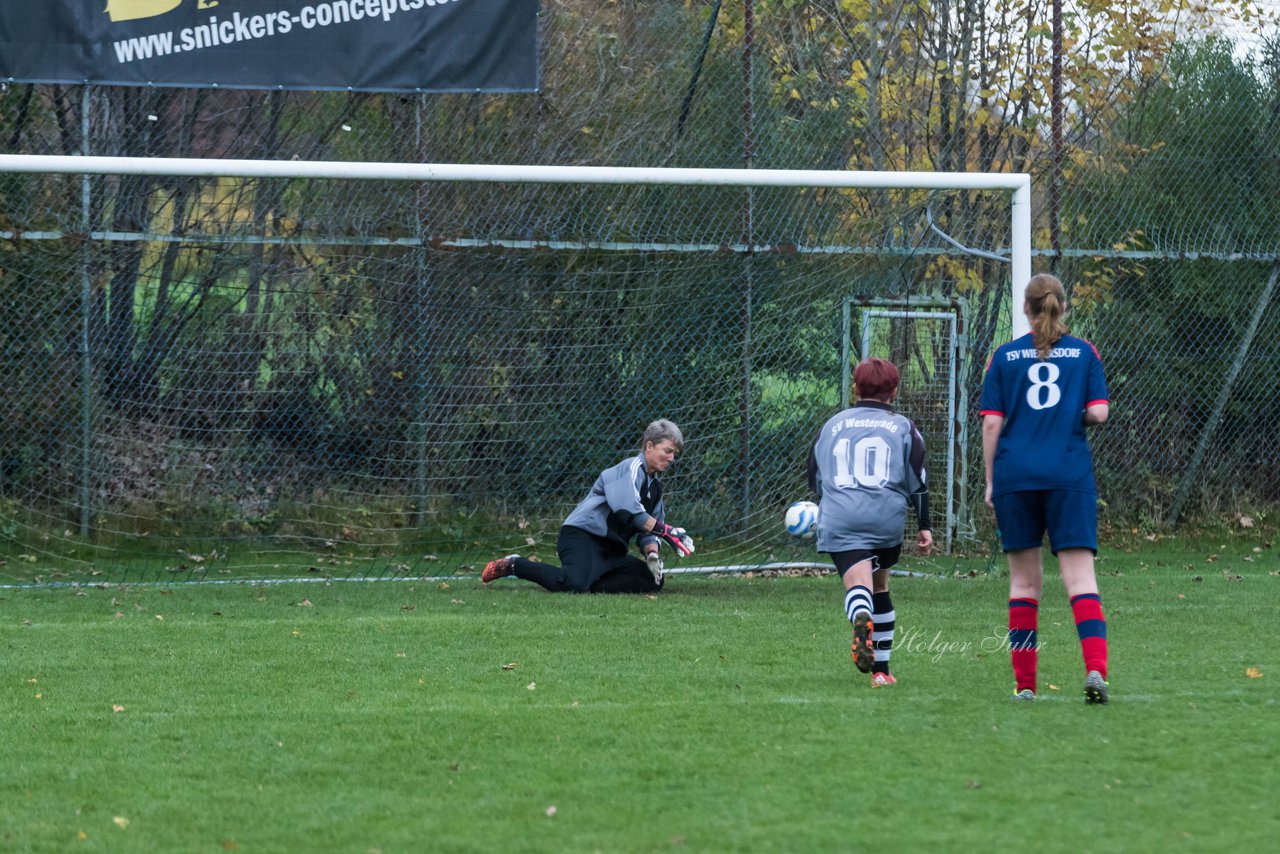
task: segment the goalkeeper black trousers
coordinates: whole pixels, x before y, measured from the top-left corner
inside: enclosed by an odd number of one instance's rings
[[[645,561],[631,554],[627,545],[595,535],[576,527],[565,526],[560,529],[557,545],[561,566],[534,561],[521,557],[514,560],[514,574],[519,578],[533,582],[552,592],[607,593],[652,593],[660,590],[662,585],[655,581]]]

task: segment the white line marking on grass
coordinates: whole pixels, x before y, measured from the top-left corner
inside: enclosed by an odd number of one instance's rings
[[[233,578],[229,579],[195,578],[176,579],[172,581],[144,581],[132,582],[88,581],[84,582],[70,581],[0,584],[0,590],[86,588],[179,587],[189,585],[227,586],[232,585],[274,585],[351,582],[357,583],[396,582],[448,582],[479,581],[479,575],[444,575],[440,576],[373,576],[262,578]],[[719,573],[733,574],[762,571],[812,568],[831,569],[831,565],[823,563],[779,563],[766,564],[692,567],[679,567],[666,570],[666,575],[707,575]],[[941,578],[946,576],[902,570],[890,570],[891,575],[902,577]]]
[[[1109,698],[1108,704],[1135,702],[1166,702],[1181,698],[1208,700],[1244,696],[1245,692],[1234,690],[1212,692],[1198,691],[1184,691],[1156,694],[1112,694]],[[1059,692],[1037,694],[1036,699],[1026,705],[1033,705],[1046,702],[1067,702],[1084,704],[1082,692],[1061,691]],[[1011,707],[1019,704],[1011,702]]]
[[[1181,698],[1201,699],[1205,700],[1244,696],[1246,692],[1236,689],[1211,692],[1201,691],[1183,691],[1160,694],[1122,694],[1110,696],[1109,702],[1124,701],[1147,702],[1158,702]]]

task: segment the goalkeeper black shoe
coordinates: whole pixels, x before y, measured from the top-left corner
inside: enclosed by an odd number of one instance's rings
[[[514,573],[514,562],[518,555],[509,555],[503,558],[493,560],[488,563],[482,572],[481,579],[483,583],[487,584],[497,579],[509,576]]]
[[[1098,671],[1089,671],[1086,677],[1084,688],[1086,704],[1107,704],[1109,697],[1109,685]]]
[[[874,646],[872,638],[873,628],[873,622],[869,613],[863,612],[854,617],[851,651],[852,659],[859,671],[866,673],[871,673],[874,662]]]

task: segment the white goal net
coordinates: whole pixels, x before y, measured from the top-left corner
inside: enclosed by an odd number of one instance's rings
[[[660,416],[680,423],[688,444],[667,483],[669,514],[699,538],[698,566],[768,566],[818,557],[784,537],[784,507],[807,495],[803,463],[815,429],[838,404],[862,341],[847,330],[847,302],[965,306],[960,331],[971,354],[1021,321],[1015,291],[1030,275],[1030,181],[1022,175],[190,160],[4,155],[0,157],[0,328],[7,428],[0,440],[0,530],[8,580],[99,577],[430,576],[470,572],[492,557],[514,551],[552,558],[558,525],[601,470],[633,452],[645,423]],[[943,375],[953,388],[971,388],[982,367],[935,343],[937,325],[914,325],[905,309],[876,340],[904,369],[903,411],[927,427],[933,490],[949,495],[948,536],[965,536],[963,484],[944,476],[973,455],[958,424],[973,415],[920,392]]]

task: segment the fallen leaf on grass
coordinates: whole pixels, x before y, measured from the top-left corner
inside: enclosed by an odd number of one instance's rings
[[[536,682],[531,682],[526,686],[527,690],[532,691],[536,690]]]
[[[118,826],[123,829],[127,828],[130,822],[126,817],[120,816],[116,816],[111,820]]]
[[[299,607],[311,607],[313,606],[312,602],[308,599],[305,598],[295,604]]]
[[[501,665],[501,669],[505,671],[513,670],[517,668],[518,664],[517,662],[511,662]]]
[[[1047,686],[1049,690],[1057,691],[1062,689],[1058,686],[1051,683]]]
[[[112,711],[116,713],[120,713],[125,711],[125,706],[118,704],[112,704]]]
[[[1245,675],[1250,678],[1261,678],[1264,674],[1256,667],[1250,667],[1245,670]]]

